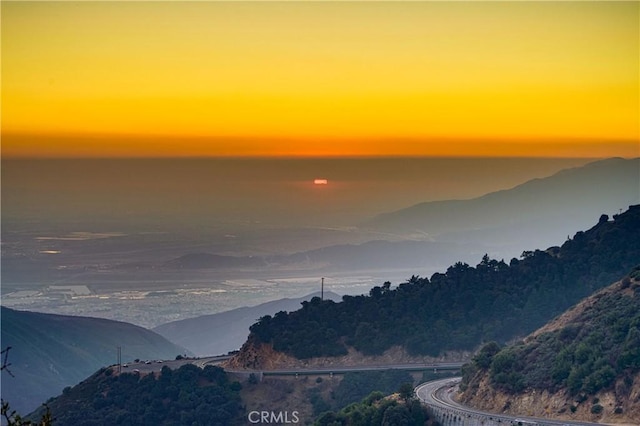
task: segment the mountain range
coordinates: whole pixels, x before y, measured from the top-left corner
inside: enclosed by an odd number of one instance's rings
[[[360,224],[359,229],[371,235],[379,235],[381,239],[358,244],[341,244],[290,254],[274,256],[225,256],[209,253],[191,253],[163,263],[162,267],[172,269],[199,269],[258,268],[264,270],[313,269],[321,271],[415,269],[437,270],[458,261],[469,262],[485,253],[504,258],[514,257],[533,247],[545,247],[556,245],[575,233],[588,227],[603,213],[612,215],[640,202],[640,158],[633,159],[611,158],[590,163],[584,166],[564,170],[548,177],[531,180],[513,188],[490,193],[480,197],[466,200],[447,200],[426,202],[393,212],[387,213]]]
[[[429,278],[414,277],[392,289],[389,283],[372,288],[368,296],[344,296],[341,303],[314,299],[297,311],[262,317],[251,329],[250,338],[233,361],[237,366],[250,365],[258,368],[256,354],[263,348],[304,360],[319,357],[343,357],[355,350],[366,355],[381,355],[399,345],[415,356],[439,356],[448,351],[473,351],[484,341],[496,340],[503,343],[531,332],[596,290],[621,277],[640,262],[640,204],[610,219],[607,215],[602,215],[595,226],[586,231],[580,231],[560,246],[552,246],[545,250],[524,251],[520,259],[513,258],[509,263],[485,255],[476,267],[458,261],[443,273],[435,273]]]
[[[613,214],[640,202],[640,158],[631,159],[611,158],[590,163],[584,166],[563,170],[549,177],[534,179],[510,189],[490,193],[480,197],[467,200],[447,200],[421,203],[401,210],[381,215],[364,224],[381,232],[453,242],[482,243],[489,247],[509,249],[518,253],[532,247],[546,247],[557,243],[559,238],[572,234],[591,225],[593,218],[602,213]]]

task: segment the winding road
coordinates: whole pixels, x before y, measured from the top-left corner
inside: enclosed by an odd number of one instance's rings
[[[416,371],[432,370],[436,371],[453,370],[459,370],[464,363],[458,362],[449,362],[447,363],[417,363],[395,364],[371,365],[337,366],[298,368],[267,370],[263,370],[233,369],[225,368],[226,373],[258,374],[264,376],[318,375],[323,375],[344,374],[349,372],[370,371],[395,369],[399,370]],[[142,374],[155,373],[161,371],[162,367],[166,366],[172,369],[176,369],[185,364],[193,364],[203,369],[206,365],[217,365],[226,360],[232,357],[228,355],[217,356],[198,358],[186,358],[179,360],[153,361],[141,361],[137,363],[128,363],[126,367],[122,369],[122,373],[136,371]]]
[[[488,426],[492,425],[543,426],[567,426],[571,425],[602,426],[602,424],[564,420],[556,420],[524,416],[512,416],[482,412],[460,404],[453,400],[453,396],[456,392],[461,378],[456,377],[424,383],[415,388],[416,396],[427,406],[443,425],[479,425]]]
[[[451,377],[444,379],[423,383],[415,388],[416,395],[432,412],[442,425],[469,426],[503,426],[507,425],[524,426],[602,426],[604,424],[563,420],[556,420],[523,416],[513,416],[483,412],[457,403],[453,398],[461,379],[460,377]],[[414,371],[427,370],[459,370],[463,363],[426,363],[424,364],[404,364],[357,366],[339,366],[308,368],[268,370],[237,370],[225,369],[226,372],[248,375],[252,373],[262,376],[321,375],[344,374],[348,372],[384,370],[393,369]],[[201,358],[163,361],[142,361],[138,363],[130,363],[122,372],[138,372],[142,374],[158,372],[165,366],[175,369],[185,364],[193,364],[201,368],[210,365],[216,365],[231,357],[227,355]]]

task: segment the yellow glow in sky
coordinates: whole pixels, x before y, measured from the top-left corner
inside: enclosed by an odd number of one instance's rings
[[[486,155],[637,156],[640,130],[639,68],[640,3],[634,2],[110,2],[2,2],[2,156],[255,155]]]

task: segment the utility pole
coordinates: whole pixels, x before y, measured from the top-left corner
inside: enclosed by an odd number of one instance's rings
[[[121,353],[121,346],[117,346],[117,355],[118,373],[120,374],[122,370]]]
[[[321,298],[322,302],[324,300],[323,296],[324,292],[324,277],[322,277],[321,280]]]

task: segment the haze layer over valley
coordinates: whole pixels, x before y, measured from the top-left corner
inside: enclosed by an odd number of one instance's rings
[[[556,171],[584,166],[590,159],[496,159],[398,158],[392,159],[38,160],[2,160],[2,293],[4,306],[43,312],[88,315],[122,320],[147,327],[286,297],[299,297],[320,289],[321,277],[325,277],[325,289],[341,294],[361,294],[388,280],[396,284],[414,275],[428,276],[460,260],[474,264],[486,253],[498,258],[520,257],[522,247],[558,245],[575,232],[591,224],[601,214],[613,214],[639,201],[638,160],[614,159],[562,173],[580,176],[558,190]],[[434,202],[453,211],[460,202],[469,218],[456,224],[457,233],[430,212],[432,226],[422,229],[393,229],[388,219],[417,204]],[[537,225],[530,230],[515,219],[504,225],[490,221],[500,211],[517,216],[510,206],[515,204],[529,209],[527,219]],[[504,191],[493,197],[471,200],[496,191]],[[504,244],[507,238],[517,238],[518,244]],[[533,178],[538,181],[509,191]],[[313,184],[317,178],[327,179],[327,184]],[[552,201],[559,198],[565,201],[562,206]],[[543,236],[540,230],[546,227],[551,231]]]

